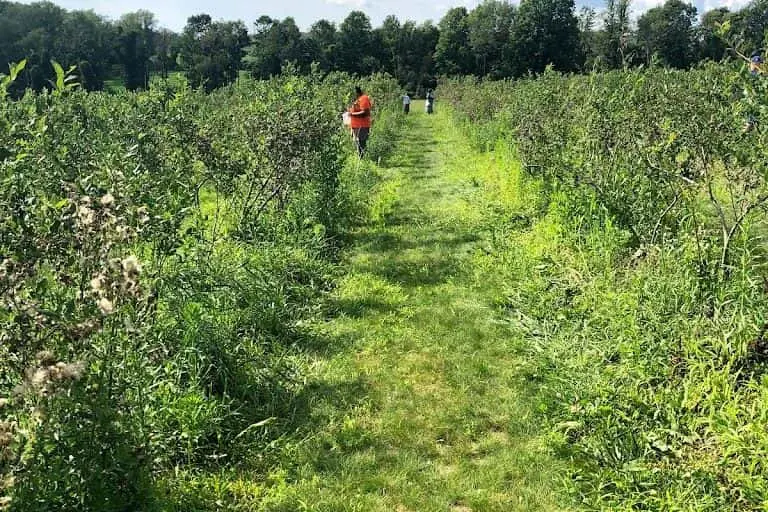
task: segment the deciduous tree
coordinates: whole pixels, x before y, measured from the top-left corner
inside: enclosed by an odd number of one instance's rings
[[[667,0],[664,5],[648,10],[638,21],[638,37],[644,49],[646,62],[650,64],[655,54],[664,65],[679,68],[689,67],[694,61],[695,53],[695,24],[697,11],[695,7],[680,0]]]
[[[515,75],[520,76],[529,72],[540,73],[549,65],[560,71],[575,71],[583,66],[584,56],[581,49],[579,29],[573,0],[522,0],[511,34],[514,58],[513,63]]]
[[[474,59],[470,48],[468,11],[463,7],[458,7],[449,10],[439,23],[440,33],[435,52],[435,59],[437,71],[442,74],[449,75],[457,75],[470,74],[473,70],[473,63]]]
[[[245,48],[249,43],[248,31],[242,22],[213,22],[207,13],[189,18],[183,33],[181,42],[180,63],[182,69],[186,72],[191,84],[195,86],[204,86],[206,90],[211,90],[231,82],[237,78]]]

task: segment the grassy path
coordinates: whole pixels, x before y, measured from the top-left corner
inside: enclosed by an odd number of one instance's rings
[[[445,114],[428,117],[417,107],[408,122],[408,131],[386,173],[383,195],[391,200],[380,221],[356,231],[346,261],[349,272],[335,296],[339,315],[319,328],[321,336],[338,341],[315,361],[307,407],[309,425],[321,425],[287,449],[285,473],[275,475],[271,496],[261,503],[264,510],[442,512],[537,510],[556,510],[554,492],[558,467],[546,452],[535,416],[536,401],[516,376],[515,339],[499,320],[491,302],[495,291],[490,269],[477,268],[473,255],[482,248],[484,210],[477,198],[482,186],[473,175],[476,169],[495,164],[489,157],[474,152]]]

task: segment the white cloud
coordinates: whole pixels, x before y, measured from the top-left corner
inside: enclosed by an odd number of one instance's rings
[[[631,5],[633,14],[637,16],[642,14],[652,8],[660,6],[664,3],[664,0],[634,0]]]
[[[725,7],[732,11],[736,11],[741,9],[749,3],[749,0],[705,0],[703,7],[703,12],[722,7]]]
[[[369,4],[368,0],[325,0],[326,3],[334,5],[345,6],[356,8],[360,8],[367,7]]]

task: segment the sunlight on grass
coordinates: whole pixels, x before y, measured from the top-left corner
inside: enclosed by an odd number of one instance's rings
[[[351,344],[326,351],[312,363],[311,381],[319,384],[355,380],[364,395],[343,405],[317,399],[314,425],[325,425],[304,431],[297,439],[286,441],[281,458],[286,479],[273,482],[257,501],[259,510],[396,511],[436,512],[557,510],[556,488],[559,466],[550,455],[541,428],[535,393],[517,373],[526,365],[515,356],[518,340],[512,339],[507,324],[499,320],[494,301],[505,292],[494,276],[500,261],[478,259],[489,233],[485,228],[496,203],[525,215],[531,206],[519,195],[519,170],[511,166],[514,159],[500,160],[474,152],[446,115],[413,115],[391,167],[378,170],[384,180],[373,192],[370,222],[350,233],[353,247],[346,255],[347,273],[332,296],[334,318],[314,328],[330,339],[350,339]]]

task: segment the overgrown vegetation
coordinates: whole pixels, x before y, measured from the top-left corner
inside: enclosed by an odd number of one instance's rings
[[[493,250],[478,256],[478,263],[504,269],[498,277],[508,289],[496,299],[513,333],[525,335],[528,364],[521,376],[539,387],[542,410],[551,423],[555,445],[572,463],[571,483],[579,502],[589,510],[763,510],[768,496],[764,463],[768,441],[766,434],[766,263],[764,242],[768,188],[765,153],[768,131],[764,122],[768,84],[741,66],[722,67],[713,65],[687,72],[660,70],[628,71],[577,77],[548,73],[540,78],[515,82],[478,82],[472,79],[444,83],[440,90],[478,145],[504,158],[521,160],[525,168],[518,178],[523,199],[509,203],[497,189]]]
[[[16,102],[5,98],[5,91],[24,68],[22,63],[0,82],[0,288],[0,507],[16,510],[193,510],[205,506],[205,490],[184,484],[189,475],[239,470],[258,472],[269,463],[269,444],[291,428],[302,380],[304,344],[316,342],[303,330],[302,322],[317,315],[335,278],[334,254],[339,232],[365,206],[360,188],[369,185],[367,166],[354,159],[338,113],[351,98],[354,84],[347,75],[299,77],[289,73],[264,83],[244,80],[209,95],[184,87],[159,86],[145,93],[102,94],[81,92],[60,66],[52,92],[29,93]],[[383,138],[400,119],[394,115],[396,84],[383,76],[365,81],[377,103],[376,119]]]

